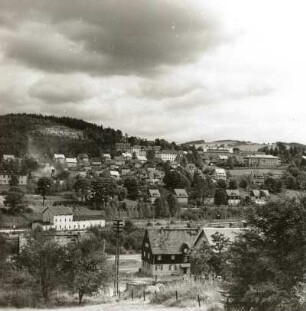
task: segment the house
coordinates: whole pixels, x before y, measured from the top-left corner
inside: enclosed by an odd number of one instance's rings
[[[237,235],[242,232],[242,228],[225,227],[225,228],[208,227],[204,227],[199,230],[197,237],[194,239],[193,249],[198,249],[204,244],[202,243],[206,243],[209,245],[213,245],[214,243],[214,235],[218,233],[224,235],[225,238],[228,238],[230,243],[234,242]]]
[[[105,161],[103,162],[107,162],[111,161],[111,155],[106,153],[104,155],[103,153],[102,159]]]
[[[100,167],[102,164],[102,159],[99,157],[94,157],[90,159],[91,166],[94,167]]]
[[[120,169],[121,169],[121,175],[125,175],[129,174],[131,170],[129,166],[127,165],[122,165]]]
[[[9,185],[11,180],[12,176],[11,174],[2,173],[1,175],[0,173],[0,185]],[[26,186],[27,184],[28,179],[26,175],[18,175],[18,185],[16,186]]]
[[[125,152],[130,150],[131,148],[131,147],[130,143],[124,142],[119,142],[121,143],[116,143],[116,151],[119,152],[117,151]]]
[[[139,161],[143,164],[147,162],[147,160],[146,156],[138,155],[137,158],[138,162]]]
[[[156,154],[156,157],[161,159],[162,161],[167,162],[165,161],[174,162],[176,160],[177,156],[177,152],[174,150],[162,150],[161,152]]]
[[[141,269],[143,273],[153,276],[190,275],[190,250],[198,233],[198,229],[184,228],[153,228],[151,229],[147,229],[145,233],[142,245],[142,256],[141,254],[142,262]]]
[[[125,158],[122,156],[116,156],[115,155],[114,160],[117,166],[123,166],[121,165],[125,164]]]
[[[253,170],[251,173],[250,178],[251,183],[256,185],[260,185],[259,186],[264,184],[265,179],[264,175],[261,171],[257,170]]]
[[[72,168],[77,167],[77,158],[66,158],[66,164],[68,168]]]
[[[174,189],[175,194],[177,198],[179,204],[186,205],[188,204],[188,195],[185,189]]]
[[[128,161],[132,160],[132,154],[127,152],[123,153],[122,154],[123,158],[124,156],[125,161]]]
[[[149,196],[151,203],[154,203],[156,199],[161,197],[161,195],[158,189],[149,189]]]
[[[270,195],[268,190],[252,190],[251,193],[251,198],[254,203],[258,205],[264,205],[266,204],[268,199]]]
[[[50,206],[45,209],[42,214],[42,222],[35,222],[31,225],[33,230],[37,227],[41,227],[43,231],[53,229],[57,231],[76,230],[86,230],[93,227],[105,227],[105,221],[101,214],[97,214],[96,211],[81,212],[75,213],[72,208],[64,206]]]
[[[226,180],[227,178],[227,177],[225,169],[219,168],[215,168],[214,173],[213,175],[214,179],[219,180]]]
[[[228,205],[231,206],[236,206],[240,204],[241,200],[241,196],[239,190],[226,190]]]
[[[120,178],[120,173],[117,171],[111,170],[109,171],[110,177],[111,177],[115,179],[115,180],[119,180]]]
[[[90,166],[89,156],[86,154],[80,154],[77,156],[78,164],[81,166],[88,166],[86,167]]]
[[[66,162],[66,158],[64,154],[54,154],[53,157],[54,164],[55,163],[65,164]]]
[[[7,154],[3,154],[3,160],[6,161],[14,161],[15,160],[15,156],[13,155]]]

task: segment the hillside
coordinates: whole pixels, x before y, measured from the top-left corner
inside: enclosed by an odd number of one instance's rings
[[[49,157],[56,153],[63,153],[67,156],[74,156],[80,153],[87,153],[91,156],[98,156],[102,152],[114,152],[116,142],[122,141],[122,131],[106,128],[82,120],[65,117],[46,116],[31,114],[9,114],[0,116],[0,130],[1,134],[0,141],[0,155],[5,154],[12,154],[19,156],[29,155],[39,157]]]

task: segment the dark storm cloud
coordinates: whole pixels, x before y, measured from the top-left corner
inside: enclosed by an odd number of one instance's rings
[[[25,1],[4,0],[0,2],[0,22],[7,27],[4,45],[5,55],[31,67],[53,72],[85,72],[102,75],[119,74],[150,74],[159,72],[162,65],[172,65],[183,64],[192,62],[205,51],[217,45],[221,39],[218,27],[206,13],[199,10],[188,1],[140,0],[90,0],[84,1],[70,0],[60,1],[56,0],[48,1],[24,0]]]

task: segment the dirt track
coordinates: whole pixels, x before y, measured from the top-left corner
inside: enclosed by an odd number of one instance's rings
[[[74,307],[47,309],[35,309],[25,308],[21,311],[46,311],[50,310],[57,311],[160,311],[158,310],[165,311],[198,311],[200,310],[205,311],[206,309],[205,307],[201,308],[187,308],[167,307],[149,304],[138,300],[133,302],[129,301],[122,301],[119,303],[111,303],[95,305],[86,306],[78,307]],[[21,310],[14,308],[6,308],[2,310],[9,311],[14,311]]]

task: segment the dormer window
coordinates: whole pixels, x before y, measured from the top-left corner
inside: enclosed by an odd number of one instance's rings
[[[158,255],[157,258],[157,260],[162,260],[162,256],[160,255]]]

